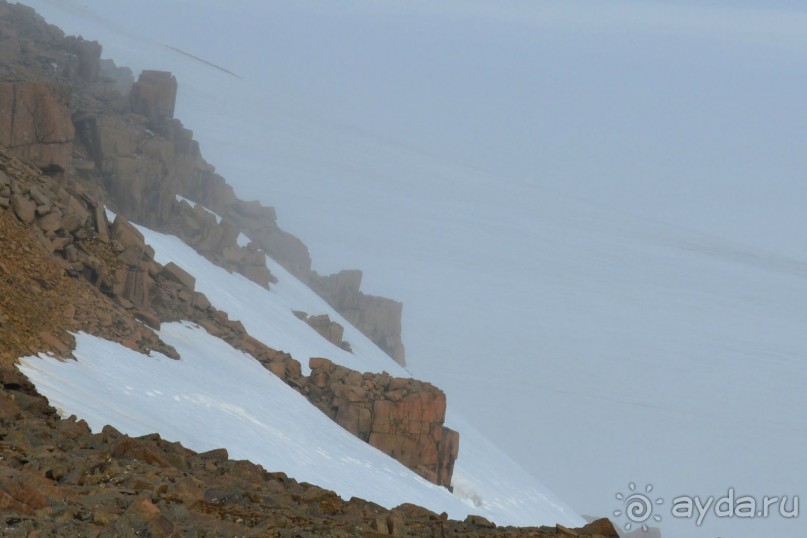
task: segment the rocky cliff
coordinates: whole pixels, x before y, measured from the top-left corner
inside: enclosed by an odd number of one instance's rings
[[[575,531],[564,529],[499,530],[480,518],[459,523],[411,506],[388,511],[360,500],[343,501],[331,493],[242,462],[230,462],[223,451],[199,455],[152,435],[135,441],[110,429],[94,436],[81,421],[59,421],[54,411],[12,367],[18,356],[46,351],[67,359],[75,343],[70,332],[85,331],[145,353],[155,350],[179,358],[154,332],[165,321],[190,320],[254,357],[348,431],[404,463],[427,479],[449,487],[460,435],[444,426],[446,395],[434,386],[414,380],[352,371],[322,359],[313,359],[309,377],[302,376],[300,363],[285,352],[265,346],[195,289],[195,279],[175,264],[162,265],[130,220],[174,233],[215,263],[269,287],[273,282],[265,257],[268,253],[308,284],[399,362],[405,360],[400,339],[401,303],[360,292],[361,272],[348,270],[324,278],[313,271],[307,249],[298,239],[278,228],[274,209],[238,199],[233,190],[203,158],[192,135],[173,114],[178,82],[168,72],[146,71],[134,83],[125,70],[100,61],[100,44],[66,36],[25,7],[0,1],[0,239],[4,249],[0,264],[0,475],[0,514],[8,531],[22,535],[33,533],[178,536],[196,528],[196,535],[261,535],[305,532],[331,535],[428,534],[436,527],[454,535],[516,535],[555,536]],[[315,313],[305,319],[324,337],[346,349],[340,325]],[[580,530],[580,536],[610,536],[599,527]],[[107,218],[106,204],[119,213],[111,223]],[[238,239],[243,232],[250,240],[246,245]]]
[[[193,278],[173,263],[163,267],[154,261],[154,253],[127,218],[176,234],[214,262],[268,287],[274,278],[266,268],[266,251],[274,251],[286,265],[310,281],[322,283],[317,289],[374,338],[399,351],[400,303],[363,295],[359,289],[361,274],[355,271],[322,278],[311,270],[307,251],[299,240],[277,228],[274,209],[237,199],[234,192],[203,158],[191,134],[173,115],[178,82],[169,72],[145,71],[131,87],[128,98],[117,93],[115,81],[99,78],[101,45],[66,37],[21,6],[0,5],[1,38],[11,46],[3,51],[6,78],[31,80],[0,80],[0,111],[4,120],[0,159],[0,205],[34,230],[44,251],[56,255],[70,277],[83,278],[116,305],[114,317],[102,305],[97,323],[87,311],[69,329],[81,328],[146,352],[153,349],[176,356],[149,331],[139,329],[134,319],[156,329],[164,320],[189,319],[269,365],[282,357],[284,368],[279,374],[307,395],[311,386],[300,375],[299,363],[249,337],[240,323],[231,321],[194,290]],[[426,432],[378,428],[398,409],[365,402],[375,416],[376,431],[350,430],[437,483],[448,486],[459,439],[442,426],[446,398],[438,389],[421,383],[408,392],[439,395],[436,404],[407,409],[416,424],[426,424]],[[325,316],[313,315],[306,320],[321,334],[346,350],[351,346],[341,340],[342,327]],[[59,354],[68,355],[72,339],[63,331],[47,338]],[[105,203],[120,212],[114,222],[107,222]],[[243,246],[237,239],[244,231],[256,239]],[[187,198],[199,200],[223,216],[217,215]]]
[[[28,7],[0,3],[0,80],[5,81],[0,90],[0,144],[40,167],[75,174],[85,182],[102,186],[102,201],[132,221],[179,235],[211,260],[268,287],[272,279],[263,262],[265,252],[314,289],[394,359],[404,365],[405,357],[401,336],[401,303],[363,294],[357,286],[335,288],[313,270],[308,250],[299,239],[278,227],[274,208],[238,199],[231,186],[203,158],[191,131],[173,117],[178,81],[169,73],[145,70],[134,83],[128,79],[130,71],[100,59],[102,48],[98,43],[64,35],[58,28],[46,24]],[[215,223],[181,205],[177,195],[202,204],[222,217]],[[251,248],[237,244],[238,230],[253,241]]]
[[[197,323],[213,335],[250,354],[352,433],[400,461],[433,482],[449,487],[459,443],[458,434],[443,426],[446,404],[444,393],[431,385],[413,380],[359,373],[333,365],[327,371],[321,368],[328,360],[320,359],[315,377],[303,378],[300,363],[287,354],[270,348],[250,336],[239,321],[230,320],[227,314],[213,307],[206,297],[195,290],[195,278],[173,263],[162,266],[154,260],[154,252],[137,229],[119,214],[111,224],[91,188],[67,177],[52,178],[0,148],[0,196],[0,204],[24,226],[28,226],[34,234],[36,246],[44,256],[52,254],[48,264],[61,266],[68,277],[84,280],[109,303],[94,302],[95,308],[78,311],[68,303],[64,305],[72,324],[43,329],[41,337],[49,350],[66,357],[72,347],[72,337],[65,331],[79,329],[113,340],[140,351],[157,350],[170,356],[178,357],[175,351],[160,341],[154,333],[136,322],[158,330],[163,321],[189,320]],[[366,415],[370,419],[366,426],[355,427],[345,417]],[[7,312],[14,311],[14,304],[6,303]],[[22,348],[18,354],[36,352]],[[16,332],[10,326],[9,339]],[[14,248],[10,240],[6,248]]]

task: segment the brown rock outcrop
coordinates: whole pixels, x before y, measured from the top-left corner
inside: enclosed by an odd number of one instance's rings
[[[56,166],[66,170],[72,161],[73,143],[75,132],[68,105],[69,89],[63,86],[37,82],[0,82],[0,145],[9,148],[23,158],[43,168]]]
[[[178,283],[190,291],[195,290],[195,278],[173,262],[170,262],[163,267],[161,274]]]
[[[362,272],[358,270],[345,270],[325,277],[315,274],[311,281],[311,287],[352,324],[401,365],[405,365],[405,350],[401,337],[402,311],[403,307],[402,303],[383,297],[367,295],[360,291]]]
[[[191,204],[183,199],[174,203],[170,212],[163,215],[163,228],[169,230],[210,260],[230,271],[235,271],[266,288],[276,280],[267,267],[265,254],[254,246],[243,246],[238,243],[239,231],[235,224],[227,218],[219,218],[199,204]]]
[[[152,123],[165,118],[173,118],[177,91],[177,80],[170,72],[150,70],[144,70],[132,87],[130,94],[131,107],[133,111],[144,116]]]
[[[331,320],[327,314],[315,315],[310,316],[306,313],[301,311],[292,312],[300,319],[307,322],[311,327],[327,340],[333,344],[351,353],[352,349],[350,343],[343,340],[344,332],[344,327],[337,322]]]
[[[394,378],[386,374],[359,373],[335,364],[326,359],[316,358],[309,361],[311,372],[306,393],[310,400],[327,415],[356,436],[396,459],[431,482],[450,487],[454,464],[459,452],[459,434],[444,426],[446,403],[445,393],[430,384],[407,378]]]
[[[382,297],[366,295],[360,291],[362,272],[357,270],[347,270],[328,276],[322,276],[311,270],[311,260],[307,247],[297,238],[277,227],[275,208],[266,207],[255,201],[245,202],[237,199],[229,186],[217,174],[200,172],[194,175],[184,187],[194,199],[231,221],[253,241],[256,248],[264,251],[287,270],[312,288],[352,324],[401,365],[405,365],[405,349],[401,337],[402,303]]]
[[[97,79],[100,68],[100,59],[102,48],[100,44],[96,41],[87,41],[80,38],[74,40],[74,50],[78,60],[77,73],[78,78],[85,82],[93,82]]]
[[[50,351],[61,356],[68,356],[73,346],[73,338],[66,331],[81,330],[123,343],[141,351],[158,350],[176,357],[176,352],[161,342],[155,334],[136,321],[135,313],[149,314],[150,291],[154,284],[144,269],[152,252],[140,243],[133,227],[126,235],[120,222],[115,228],[117,238],[125,241],[127,246],[116,240],[117,253],[109,240],[103,241],[100,234],[106,229],[106,213],[95,211],[91,201],[95,199],[78,184],[65,179],[57,180],[24,163],[0,148],[0,169],[6,170],[0,178],[0,191],[6,188],[34,208],[35,218],[29,219],[10,208],[0,210],[0,235],[3,247],[0,286],[0,310],[5,318],[0,324],[0,359],[7,360],[42,351]],[[124,259],[132,244],[138,245],[140,254],[127,265]],[[34,347],[25,345],[30,334]]]

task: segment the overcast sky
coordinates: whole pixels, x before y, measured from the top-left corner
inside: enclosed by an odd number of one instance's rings
[[[265,86],[285,106],[298,106],[307,114],[498,175],[569,193],[629,211],[803,257],[807,255],[802,206],[807,188],[807,115],[802,104],[807,84],[807,12],[802,2],[713,1],[709,2],[567,2],[446,2],[251,2],[232,4],[184,2],[183,25],[177,29],[174,17],[154,18],[144,33],[183,32],[175,39],[199,54]],[[124,8],[97,7],[111,18],[127,16]],[[241,5],[249,15],[241,19],[231,16]],[[140,2],[130,15],[143,11]]]

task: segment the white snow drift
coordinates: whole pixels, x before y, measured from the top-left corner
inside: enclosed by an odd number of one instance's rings
[[[409,501],[460,519],[471,513],[480,514],[500,524],[528,525],[560,523],[573,526],[583,524],[581,518],[474,430],[458,413],[451,412],[451,425],[461,431],[461,455],[455,470],[456,496],[426,481],[392,459],[348,433],[251,358],[192,324],[173,323],[162,326],[159,336],[177,349],[182,358],[176,362],[157,353],[151,358],[87,334],[77,334],[76,361],[61,362],[45,356],[23,358],[21,369],[62,414],[84,417],[96,432],[107,423],[132,436],[155,432],[200,451],[224,446],[233,458],[247,459],[291,476],[333,490],[346,499],[354,495],[390,507]],[[269,290],[212,264],[177,238],[139,227],[160,263],[175,262],[195,276],[197,290],[205,293],[213,305],[228,312],[231,318],[241,320],[251,334],[269,346],[290,352],[305,365],[308,357],[325,356],[343,365],[365,371],[388,371],[396,375],[410,375],[304,285],[270,259],[269,266],[279,281]],[[328,342],[293,314],[293,310],[327,314],[345,326],[345,338],[351,342],[355,353],[349,353]]]

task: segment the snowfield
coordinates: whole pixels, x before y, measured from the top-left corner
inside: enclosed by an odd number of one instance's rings
[[[109,424],[130,435],[144,435],[153,431],[199,452],[226,446],[232,459],[245,459],[262,464],[267,470],[281,470],[293,478],[333,490],[346,499],[356,496],[390,507],[411,501],[462,518],[472,509],[445,489],[427,482],[402,465],[361,441],[337,425],[253,359],[196,326],[180,323],[163,325],[159,336],[176,348],[183,358],[176,361],[157,353],[147,357],[105,340],[85,334],[77,335],[76,361],[61,362],[46,358],[25,360],[22,370],[63,414],[75,414],[86,420],[95,432]]]
[[[410,377],[409,373],[395,362],[348,322],[320,297],[273,260],[267,257],[267,266],[279,281],[267,290],[246,278],[214,265],[177,237],[160,233],[135,225],[155,251],[155,260],[164,265],[172,261],[196,277],[196,290],[204,293],[215,307],[228,313],[231,319],[241,320],[249,334],[272,348],[288,352],[301,363],[304,374],[309,374],[308,359],[312,357],[326,357],[346,367],[361,371],[386,371],[393,375]],[[328,314],[332,320],[344,326],[344,340],[350,342],[354,353],[348,352],[318,336],[307,323],[293,315],[294,310],[304,311],[310,315]]]
[[[225,446],[232,458],[258,462],[269,470],[279,470],[300,481],[306,481],[334,491],[347,500],[354,495],[390,508],[408,501],[461,520],[469,514],[480,514],[501,525],[561,524],[578,527],[585,521],[475,430],[461,415],[451,410],[449,426],[460,431],[460,456],[455,467],[456,494],[430,483],[391,458],[349,434],[256,361],[188,322],[163,324],[159,336],[178,350],[182,358],[177,362],[155,352],[150,358],[113,343],[85,334],[77,335],[76,361],[61,362],[45,356],[23,358],[21,369],[64,416],[74,414],[87,420],[95,432],[108,423],[133,437],[153,432],[200,452]],[[230,273],[207,260],[177,238],[138,226],[160,263],[175,262],[196,277],[196,290],[205,293],[212,304],[242,322],[250,334],[271,347],[292,353],[309,373],[307,358],[324,356],[342,365],[362,371],[386,371],[397,376],[411,376],[331,308],[326,302],[269,258],[268,265],[278,280],[268,291],[240,275]],[[293,314],[293,310],[327,314],[345,326],[345,338],[352,343],[353,354],[331,344]]]

